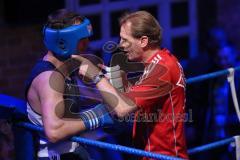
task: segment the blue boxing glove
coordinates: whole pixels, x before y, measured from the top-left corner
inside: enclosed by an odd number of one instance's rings
[[[99,127],[103,127],[110,126],[114,124],[114,122],[110,114],[104,104],[99,104],[95,106],[95,107],[80,113],[79,116],[82,120],[83,121],[85,126],[87,130],[91,130],[95,129]]]

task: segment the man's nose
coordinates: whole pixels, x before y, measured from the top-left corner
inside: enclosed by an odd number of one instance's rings
[[[124,46],[123,40],[120,40],[118,47],[120,50],[125,50],[123,49],[127,46]]]
[[[119,47],[122,48],[123,48],[123,40],[121,39],[119,43]]]

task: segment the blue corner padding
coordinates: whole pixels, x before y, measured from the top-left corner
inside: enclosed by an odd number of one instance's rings
[[[0,119],[6,119],[14,117],[15,118],[20,118],[26,116],[27,112],[26,111],[26,102],[24,100],[10,96],[2,94],[0,94]]]

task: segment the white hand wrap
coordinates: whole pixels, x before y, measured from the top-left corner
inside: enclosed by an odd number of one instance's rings
[[[105,67],[105,71],[108,72],[104,75],[109,78],[109,82],[117,89],[122,92],[124,91],[123,81],[122,79],[120,67],[121,66],[117,65],[113,67]]]

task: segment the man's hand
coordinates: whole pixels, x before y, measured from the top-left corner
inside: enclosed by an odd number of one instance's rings
[[[101,74],[101,72],[100,68],[99,68],[92,63],[91,61],[86,58],[82,57],[84,56],[76,55],[72,55],[71,57],[76,60],[80,62],[79,70],[79,74],[82,75],[87,78],[91,80],[95,80],[94,79],[97,75]]]
[[[125,72],[121,70],[120,71],[120,66],[118,65],[112,67],[108,67],[104,65],[103,66],[102,64],[98,66],[103,69],[106,73],[105,76],[113,86],[115,88],[122,92],[124,92],[124,87],[123,76],[126,76]]]

